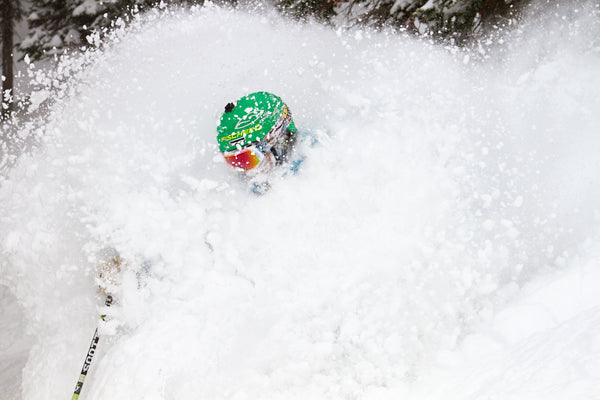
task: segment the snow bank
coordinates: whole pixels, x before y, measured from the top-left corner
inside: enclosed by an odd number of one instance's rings
[[[544,398],[553,393],[590,398],[598,381],[598,364],[587,354],[597,354],[598,306],[592,294],[597,286],[595,242],[598,238],[598,116],[600,87],[597,15],[581,11],[536,19],[553,28],[541,32],[534,23],[477,51],[483,59],[392,34],[333,30],[316,25],[300,25],[272,16],[207,7],[188,14],[167,12],[128,32],[122,30],[108,47],[85,60],[69,60],[58,72],[73,76],[50,109],[39,146],[19,158],[0,186],[0,283],[8,287],[22,309],[19,315],[33,341],[23,373],[22,399],[69,397],[100,312],[109,313],[109,322],[101,325],[103,337],[82,395],[88,399],[255,398],[389,398],[408,395],[424,399],[450,393],[453,398],[503,397]],[[216,123],[224,104],[256,89],[277,92],[291,108],[298,127],[321,138],[317,147],[299,149],[308,155],[299,175],[275,181],[269,193],[257,198],[221,159],[214,140]],[[116,306],[103,310],[95,279],[103,250],[114,247],[128,263]],[[561,349],[581,339],[589,345],[570,346],[573,355],[563,355]],[[566,389],[554,392],[553,380],[560,375]],[[553,368],[541,369],[551,359]]]
[[[455,350],[440,353],[438,365],[433,369],[433,373],[416,386],[418,393],[412,393],[418,398],[447,398],[449,393],[461,398],[501,398],[506,399],[539,398],[550,399],[583,398],[590,399],[597,398],[600,375],[600,301],[597,295],[600,280],[598,246],[593,244],[592,249],[582,250],[588,260],[575,263],[573,267],[563,271],[552,272],[537,279],[528,284],[486,324],[467,336]]]

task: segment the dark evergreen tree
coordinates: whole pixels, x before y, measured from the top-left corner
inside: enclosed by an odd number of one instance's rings
[[[458,42],[464,42],[472,37],[473,33],[480,31],[485,31],[487,27],[502,23],[515,16],[522,7],[530,2],[530,0],[275,0],[276,5],[288,14],[298,17],[305,18],[310,15],[322,20],[329,20],[339,14],[351,23],[372,25],[376,27],[389,26],[405,29],[411,32],[430,35],[443,39],[453,38]]]
[[[0,116],[3,120],[9,115],[13,108],[13,103],[12,99],[14,87],[14,75],[13,71],[14,61],[14,28],[15,24],[21,17],[21,6],[19,0],[0,0],[0,24],[2,47],[2,76],[0,88]]]
[[[151,4],[151,0],[118,0],[114,2],[107,2],[96,0],[32,0],[28,12],[29,33],[20,44],[20,49],[34,60],[60,52],[64,48],[73,47],[82,44],[87,44],[84,38],[93,31],[109,27],[116,18],[126,16],[137,6],[145,7]]]
[[[276,3],[277,8],[285,14],[292,17],[303,20],[308,17],[312,17],[322,22],[326,22],[330,21],[332,17],[336,15],[335,7],[342,2],[339,0],[278,0]]]
[[[65,48],[72,48],[80,45],[87,46],[86,37],[93,32],[105,33],[114,26],[115,21],[119,18],[126,23],[133,14],[147,10],[159,4],[169,5],[174,4],[202,4],[204,0],[117,0],[113,1],[91,0],[31,0],[31,5],[28,12],[29,34],[20,44],[20,49],[34,60],[61,52]]]

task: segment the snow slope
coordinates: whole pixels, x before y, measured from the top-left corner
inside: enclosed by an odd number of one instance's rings
[[[336,30],[313,24],[296,24],[271,14],[205,7],[189,13],[163,12],[117,35],[102,50],[66,60],[56,72],[33,72],[42,89],[32,99],[55,98],[41,127],[25,125],[20,135],[25,142],[40,142],[3,173],[0,185],[1,380],[12,383],[0,396],[7,399],[52,399],[70,397],[100,312],[107,312],[110,320],[100,326],[103,335],[81,397],[85,399],[379,399],[408,397],[418,399],[600,399],[600,335],[599,264],[600,139],[600,24],[597,5],[588,4],[541,11],[513,33],[499,34],[469,51],[444,48],[396,34]],[[269,193],[257,198],[221,159],[214,141],[216,122],[225,103],[257,89],[275,92],[291,107],[297,126],[320,137],[317,147],[300,149],[308,155],[298,175],[275,181]],[[103,250],[115,247],[128,263],[115,306],[105,310],[94,279]]]

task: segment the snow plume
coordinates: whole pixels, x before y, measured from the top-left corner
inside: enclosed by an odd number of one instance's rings
[[[592,398],[599,383],[600,314],[597,293],[599,177],[598,148],[600,68],[598,9],[557,8],[512,32],[465,51],[444,48],[391,33],[334,29],[210,6],[185,12],[168,11],[117,35],[84,64],[78,58],[65,59],[59,70],[73,69],[74,79],[59,96],[45,92],[52,100],[36,146],[7,171],[0,190],[0,278],[22,310],[17,314],[33,341],[26,360],[1,356],[8,375],[23,367],[22,386],[9,397],[47,399],[70,396],[100,312],[109,316],[101,326],[102,339],[82,394],[87,399],[163,399],[186,398],[236,399],[415,398]],[[317,146],[298,149],[308,156],[298,175],[272,181],[272,190],[257,198],[223,161],[215,142],[215,124],[226,103],[258,89],[278,93],[291,108],[297,127],[319,138]],[[98,264],[116,250],[125,261],[114,307],[103,309],[97,289]],[[15,329],[8,329],[5,343],[14,341]]]

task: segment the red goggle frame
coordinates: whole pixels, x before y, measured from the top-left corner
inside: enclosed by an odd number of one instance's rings
[[[231,165],[235,167],[244,169],[249,170],[255,168],[264,159],[265,155],[259,150],[255,146],[251,146],[246,148],[239,151],[228,152],[224,154],[225,160]]]

